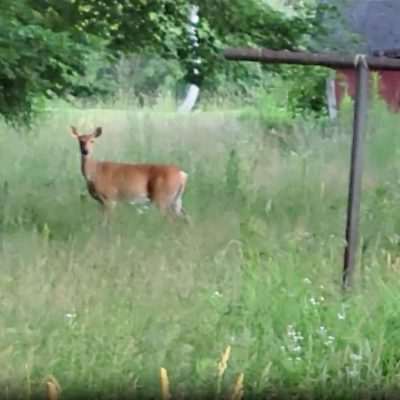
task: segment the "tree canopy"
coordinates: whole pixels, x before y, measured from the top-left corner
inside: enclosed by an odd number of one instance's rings
[[[85,75],[90,60],[100,58],[109,62],[115,61],[123,54],[137,53],[142,54],[155,54],[160,57],[177,60],[190,74],[194,54],[201,59],[200,69],[201,83],[212,87],[217,74],[223,74],[233,79],[246,79],[246,69],[243,65],[224,62],[220,51],[223,47],[241,45],[270,47],[276,49],[286,49],[303,48],[309,46],[310,38],[320,34],[322,29],[316,16],[319,6],[305,5],[299,7],[293,15],[288,15],[271,7],[264,0],[204,0],[200,3],[198,32],[199,46],[194,50],[186,32],[190,3],[184,0],[117,0],[113,1],[89,0],[2,0],[0,19],[0,114],[10,120],[23,117],[29,119],[37,98],[46,97],[96,93],[106,90],[100,83],[92,82],[88,85],[80,78]]]

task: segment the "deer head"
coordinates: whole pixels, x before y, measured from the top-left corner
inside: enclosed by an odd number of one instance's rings
[[[92,134],[79,134],[79,133],[75,127],[71,127],[71,136],[78,140],[81,154],[86,157],[86,156],[90,156],[93,150],[94,143],[96,138],[100,136],[102,133],[102,129],[101,127],[97,127]]]

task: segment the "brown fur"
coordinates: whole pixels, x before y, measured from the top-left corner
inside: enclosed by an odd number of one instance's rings
[[[136,202],[149,201],[157,206],[163,214],[170,212],[177,216],[186,216],[182,206],[182,197],[187,181],[187,174],[175,165],[139,164],[118,163],[109,161],[96,161],[91,157],[95,141],[102,133],[102,128],[98,127],[92,134],[86,134],[82,135],[77,132],[76,128],[72,127],[72,136],[78,140],[81,153],[81,171],[86,181],[88,190],[91,196],[101,204],[107,215],[116,203],[121,201]]]

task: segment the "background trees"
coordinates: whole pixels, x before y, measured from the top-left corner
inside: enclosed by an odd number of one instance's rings
[[[143,78],[135,81],[128,75],[122,85],[128,87],[133,84],[132,91],[151,94],[166,82],[172,88],[178,80],[187,78],[194,56],[201,58],[199,83],[208,91],[220,90],[230,84],[243,93],[251,86],[259,85],[270,67],[224,62],[220,51],[223,47],[239,45],[262,46],[278,49],[310,48],[315,41],[323,32],[319,16],[324,6],[309,4],[298,6],[289,13],[277,10],[262,0],[202,0],[200,6],[198,32],[199,46],[194,53],[186,32],[186,27],[190,3],[184,0],[145,0],[135,1],[117,0],[112,2],[95,0],[2,0],[2,11],[0,15],[0,112],[7,120],[28,120],[43,98],[74,96],[85,97],[96,95],[106,96],[115,92],[122,59],[126,66],[136,65],[136,74],[139,67]],[[284,79],[294,79],[296,75],[288,74],[284,67],[272,67]],[[302,84],[307,84],[304,75],[300,77]],[[309,107],[320,107],[317,101]]]

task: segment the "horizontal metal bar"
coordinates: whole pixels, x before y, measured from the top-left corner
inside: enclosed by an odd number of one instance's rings
[[[315,53],[299,51],[277,51],[264,48],[228,48],[224,50],[224,57],[229,60],[250,61],[275,64],[282,63],[288,64],[315,65],[333,68],[341,68],[345,69],[352,68],[356,68],[358,58],[364,55],[352,55],[336,53]],[[400,70],[400,60],[386,57],[364,56],[370,70]]]

